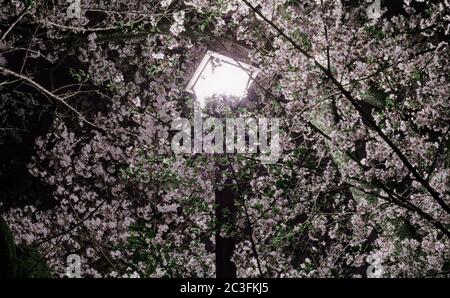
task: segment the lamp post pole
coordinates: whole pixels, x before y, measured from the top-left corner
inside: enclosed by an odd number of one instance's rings
[[[207,51],[196,70],[185,90],[185,91],[194,95],[197,103],[194,103],[194,123],[195,121],[195,113],[205,108],[205,99],[216,94],[221,94],[242,99],[253,79],[258,74],[259,70],[248,64],[212,51]],[[234,178],[230,177],[226,177],[224,185],[216,185],[215,192],[215,232],[216,276],[219,278],[236,278],[236,267],[232,260],[233,253],[235,246],[235,240],[231,237],[223,237],[220,232],[225,224],[233,222],[236,211],[235,203],[235,199],[238,195],[233,187]],[[215,171],[216,181],[222,181],[220,175],[229,171],[228,167],[215,162]],[[194,142],[194,151],[198,153],[202,152],[202,146],[200,142]],[[197,132],[199,136],[203,135],[203,126],[195,126],[194,133]],[[196,143],[199,148],[195,148]]]
[[[222,226],[231,220],[235,213],[235,204],[234,204],[236,193],[232,186],[233,179],[228,177],[225,181],[225,185],[222,187],[216,187],[215,194],[215,201],[216,207],[215,211],[216,225],[215,239],[216,245],[215,244],[216,262],[216,278],[236,278],[236,266],[231,260],[235,246],[235,240],[231,237],[222,237],[220,233]],[[221,181],[220,173],[228,170],[227,166],[222,165],[216,161],[216,181]]]

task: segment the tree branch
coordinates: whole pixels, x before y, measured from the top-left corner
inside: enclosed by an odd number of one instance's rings
[[[102,130],[104,129],[96,125],[88,120],[77,110],[72,106],[65,101],[65,99],[49,91],[45,88],[30,78],[21,74],[19,74],[15,72],[1,66],[0,67],[0,72],[3,72],[9,75],[13,76],[26,82],[41,92],[45,95],[58,101],[68,108],[70,110],[76,114],[80,119],[89,125],[93,127]]]
[[[249,236],[252,248],[252,250],[256,260],[259,273],[261,278],[263,277],[263,274],[260,262],[259,255],[257,250],[255,241],[253,237],[253,228],[249,213],[244,199],[242,199],[242,206],[243,206],[246,219],[249,231]],[[229,167],[233,176],[233,178],[236,182],[238,181],[236,173],[230,159],[228,155],[226,155]],[[240,196],[243,192],[240,188],[240,186],[238,182],[237,186]]]
[[[289,42],[297,50],[307,58],[313,60],[315,64],[337,88],[359,113],[363,119],[367,122],[369,127],[377,133],[383,140],[396,154],[402,162],[415,178],[428,192],[441,207],[450,215],[450,208],[440,196],[438,192],[422,177],[401,151],[387,136],[367,112],[362,109],[358,102],[349,91],[344,88],[342,84],[338,81],[330,71],[322,65],[286,34],[276,25],[265,17],[260,11],[250,4],[247,0],[242,1],[255,13],[259,16]]]
[[[20,20],[26,15],[33,5],[34,2],[31,3],[31,4],[27,6],[24,10],[18,17],[8,28],[2,35],[0,38],[0,41],[3,41],[9,33]]]

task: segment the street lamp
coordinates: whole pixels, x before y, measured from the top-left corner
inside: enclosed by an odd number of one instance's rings
[[[205,55],[197,68],[186,89],[186,91],[194,95],[197,103],[201,109],[205,108],[208,98],[215,95],[219,95],[238,100],[239,101],[245,97],[248,89],[253,81],[259,73],[259,69],[248,64],[212,51],[207,51]],[[219,278],[236,278],[236,265],[231,261],[235,245],[235,239],[220,236],[220,230],[226,219],[226,214],[235,214],[235,208],[234,199],[237,195],[235,190],[231,186],[234,179],[228,178],[223,188],[216,188],[215,193],[215,202],[216,206],[215,213],[216,221],[218,224],[215,237],[216,269],[216,276]],[[226,166],[217,163],[216,179],[220,179],[220,172],[228,170]]]
[[[246,94],[249,87],[259,72],[259,69],[248,64],[212,51],[207,51],[201,62],[187,86],[186,91],[194,95],[201,108],[205,107],[207,99],[214,95],[223,95],[232,98],[242,99]]]

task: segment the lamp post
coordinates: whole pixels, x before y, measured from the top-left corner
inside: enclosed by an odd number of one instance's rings
[[[201,110],[205,108],[208,98],[215,95],[226,96],[240,101],[244,98],[253,80],[257,75],[260,70],[248,64],[212,51],[207,51],[205,55],[197,68],[186,89],[186,91],[194,95],[196,100],[193,108]],[[227,218],[227,215],[233,216],[235,212],[235,198],[238,195],[232,186],[233,178],[227,178],[223,187],[216,187],[215,192],[215,215],[217,224],[215,238],[216,270],[216,277],[221,278],[236,278],[236,265],[231,261],[235,245],[235,240],[231,237],[222,237],[220,231]],[[228,170],[227,166],[216,163],[216,180],[220,180],[221,173]]]

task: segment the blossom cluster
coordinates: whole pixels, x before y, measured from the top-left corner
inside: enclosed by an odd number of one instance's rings
[[[379,260],[387,277],[439,276],[448,272],[450,259],[450,215],[444,206],[450,206],[450,160],[449,141],[450,101],[449,0],[433,3],[405,0],[401,14],[369,22],[366,12],[368,4],[364,1],[244,1],[232,0],[148,1],[136,12],[131,1],[113,1],[110,6],[102,6],[101,1],[91,0],[82,5],[103,18],[84,14],[82,18],[69,20],[47,6],[36,4],[22,22],[41,25],[43,33],[34,37],[31,49],[40,49],[40,55],[32,59],[45,59],[55,62],[66,54],[76,61],[80,70],[73,72],[78,88],[71,101],[95,127],[73,115],[56,115],[48,131],[35,139],[35,153],[28,165],[30,174],[54,189],[47,205],[34,202],[7,210],[4,216],[19,243],[37,246],[56,276],[64,276],[67,255],[77,254],[82,257],[82,275],[88,277],[210,277],[215,275],[215,192],[226,187],[234,188],[236,210],[218,232],[235,240],[236,244],[232,258],[239,277],[363,277],[370,258]],[[221,155],[184,155],[171,152],[171,120],[192,117],[192,100],[184,90],[201,57],[211,45],[226,53],[226,44],[245,49],[245,61],[259,66],[261,71],[249,94],[250,107],[233,111],[241,117],[280,118],[280,143],[283,153],[276,164],[261,164],[253,154]],[[23,1],[8,1],[1,9],[0,20],[7,20],[6,14],[18,15],[24,8]],[[78,47],[58,41],[65,40],[67,33],[78,36],[87,32],[87,41]],[[7,39],[9,48],[19,47],[23,37],[18,34]],[[79,91],[87,85],[95,90],[94,96]],[[20,118],[27,112],[16,111]]]

